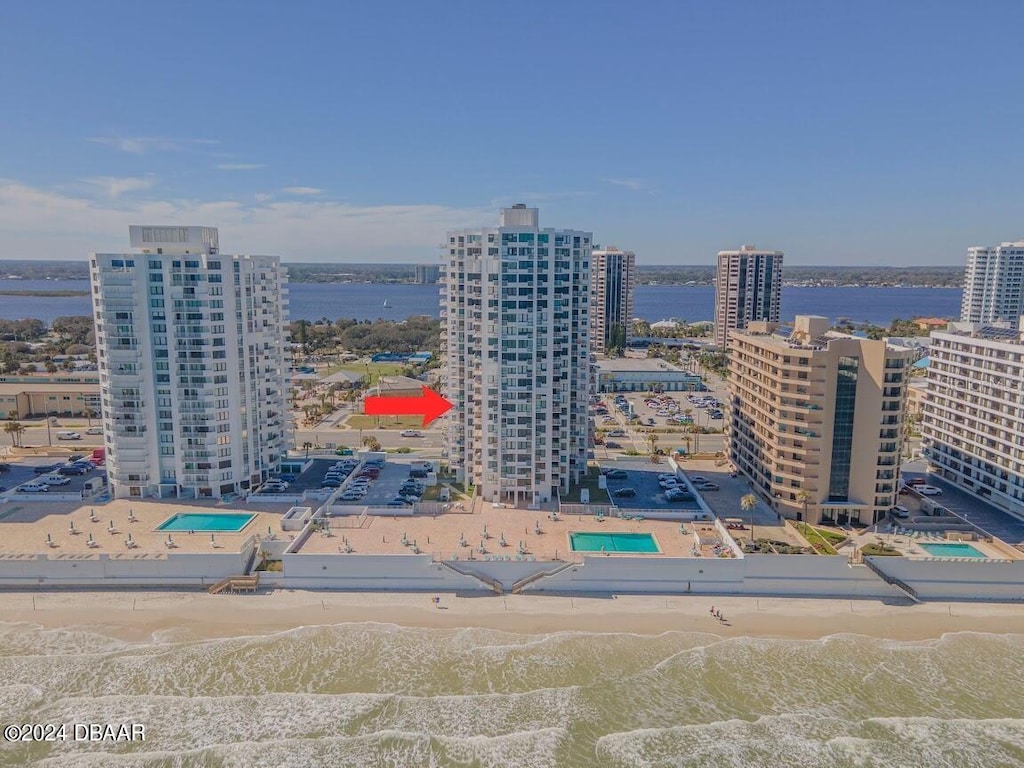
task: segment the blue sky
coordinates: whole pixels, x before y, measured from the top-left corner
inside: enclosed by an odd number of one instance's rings
[[[520,201],[541,207],[541,225],[593,230],[597,242],[633,249],[644,264],[710,264],[717,250],[747,243],[784,250],[791,264],[961,264],[968,246],[1024,238],[1024,98],[1024,62],[1011,35],[1024,25],[1024,2],[822,2],[305,2],[45,3],[8,0],[0,6],[0,258],[79,258],[91,250],[125,250],[128,223],[183,223],[219,226],[224,250],[276,253],[291,261],[432,261],[447,228],[496,223],[498,207]]]

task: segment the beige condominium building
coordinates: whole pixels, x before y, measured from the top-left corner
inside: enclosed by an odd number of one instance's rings
[[[606,248],[598,248],[592,251],[591,273],[592,287],[591,324],[591,341],[596,351],[605,352],[610,348],[625,349],[630,337],[630,327],[634,313],[634,297],[636,274],[636,264],[635,253],[611,246]]]
[[[1024,517],[1024,318],[1015,323],[1003,322],[986,324],[965,322],[951,323],[945,331],[931,333],[928,395],[923,404],[922,427],[922,452],[947,480],[963,489],[1019,517]]]
[[[915,352],[883,342],[828,331],[828,319],[816,316],[798,316],[792,328],[764,322],[750,323],[746,331],[731,331],[729,345],[730,416],[727,426],[729,453],[734,466],[751,481],[753,488],[784,516],[816,523],[826,520],[874,523],[895,505],[904,426],[908,371]]]
[[[745,329],[748,323],[756,321],[778,322],[779,318],[782,276],[783,252],[760,250],[751,245],[745,245],[735,251],[719,251],[717,258],[714,342],[721,349],[726,348],[729,331]]]

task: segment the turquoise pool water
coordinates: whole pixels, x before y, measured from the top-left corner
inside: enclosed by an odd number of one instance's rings
[[[962,557],[983,559],[987,557],[977,549],[969,544],[961,543],[920,543],[919,546],[929,554],[936,557]]]
[[[246,513],[178,513],[165,521],[156,529],[160,531],[177,532],[191,531],[210,532],[237,532],[242,530],[256,515]]]
[[[598,552],[659,553],[659,549],[653,535],[649,533],[623,533],[571,532],[570,537],[570,543],[573,551]]]

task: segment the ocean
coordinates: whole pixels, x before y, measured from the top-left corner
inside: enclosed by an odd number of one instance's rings
[[[887,326],[895,317],[908,318],[921,316],[959,317],[962,290],[946,288],[863,288],[783,287],[781,304],[783,320],[798,314],[822,314],[833,319],[844,318]],[[439,316],[439,289],[438,285],[294,283],[289,286],[291,318],[308,320],[350,318],[369,320],[384,318],[403,319],[412,315]],[[651,322],[671,318],[691,321],[712,320],[714,312],[714,288],[709,286],[637,286],[635,294],[635,314]],[[0,295],[0,318],[11,319],[34,317],[48,322],[61,315],[88,315],[92,313],[90,297],[32,297]],[[88,280],[0,280],[0,290],[89,290]],[[386,300],[391,308],[383,307]]]
[[[277,634],[197,641],[168,630],[147,642],[125,642],[79,630],[45,630],[26,624],[0,625],[0,714],[4,723],[59,722],[143,723],[147,741],[113,748],[83,743],[0,744],[0,766],[176,768],[400,767],[465,768],[787,767],[814,768],[989,768],[1024,765],[1024,721],[1019,692],[1024,688],[1024,636],[961,633],[926,642],[896,642],[843,634],[817,641],[735,638],[676,632],[657,635],[566,633],[519,635],[490,630],[411,629],[381,624],[349,624],[301,628]]]

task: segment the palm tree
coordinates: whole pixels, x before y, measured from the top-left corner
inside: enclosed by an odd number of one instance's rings
[[[803,512],[801,520],[806,523],[808,505],[812,495],[805,489],[801,489],[796,495],[796,500],[803,505]]]
[[[657,444],[659,439],[658,435],[652,432],[647,435],[647,441],[649,445],[650,457],[653,464],[658,462]]]
[[[753,511],[756,507],[758,503],[758,499],[756,495],[750,493],[743,496],[740,501],[741,508],[744,512],[749,513],[751,532],[751,541],[754,542],[754,520]]]
[[[18,421],[8,421],[4,426],[4,432],[11,435],[12,447],[20,447],[20,436],[27,428]]]
[[[95,411],[91,408],[87,406],[83,410],[83,415],[85,415],[87,419],[87,426],[91,427],[91,419],[96,415]]]
[[[695,453],[700,453],[700,441],[699,437],[700,433],[700,427],[694,422],[689,425],[689,431],[694,435],[695,445]]]
[[[377,452],[381,450],[381,445],[378,439],[372,435],[363,438],[362,444],[372,452]]]

